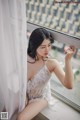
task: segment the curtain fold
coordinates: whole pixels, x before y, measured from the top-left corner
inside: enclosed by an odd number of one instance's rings
[[[10,120],[16,110],[20,112],[21,111],[23,110],[25,106],[26,94],[27,76],[27,46],[26,29],[27,28],[26,21],[26,11],[25,0],[0,0],[0,112],[5,108],[8,113],[9,117]]]

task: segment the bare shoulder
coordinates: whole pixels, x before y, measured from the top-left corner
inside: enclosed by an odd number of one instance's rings
[[[46,63],[47,66],[50,72],[54,71],[54,70],[59,64],[58,60],[54,59],[48,59]]]
[[[48,64],[53,66],[54,64],[54,66],[58,64],[59,64],[58,60],[54,59],[49,59],[47,60],[47,64]]]

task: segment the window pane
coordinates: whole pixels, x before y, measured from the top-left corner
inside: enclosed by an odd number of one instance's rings
[[[75,52],[74,58],[73,56],[71,63],[72,61],[72,66],[74,74],[74,79],[73,83],[74,81],[74,85],[73,89],[70,90],[64,87],[63,86],[60,82],[55,75],[55,73],[52,77],[51,82],[51,87],[53,91],[54,92],[55,92],[61,95],[61,96],[65,96],[62,98],[64,99],[64,97],[70,101],[75,104],[79,106],[77,107],[80,107],[80,49],[77,49],[76,54]],[[52,49],[50,53],[52,57],[57,59],[60,63],[64,70],[64,56],[65,58],[64,50],[65,46],[67,45],[56,41],[53,43]]]
[[[71,36],[75,36],[72,38],[71,38],[72,40],[76,38],[78,39],[78,43],[79,43],[80,33],[80,4],[76,3],[75,4],[71,3],[72,4],[65,4],[57,3],[53,2],[56,0],[32,0],[27,2],[26,2],[26,3],[28,7],[27,11],[28,13],[28,18],[29,16],[28,22],[32,22],[30,23],[35,24],[45,27],[48,29],[48,28],[59,33],[67,33],[65,34],[63,35],[65,36],[67,34],[67,37]],[[52,88],[55,94],[62,95],[64,100],[66,98],[68,100],[72,101],[76,106],[80,107],[80,89],[79,91],[80,83],[80,48],[78,49],[77,49],[73,59],[72,60],[72,65],[74,73],[74,88],[71,90],[69,90],[63,87],[62,85],[56,77],[54,74],[51,81]],[[66,42],[62,43],[59,42],[55,40],[55,42],[52,47],[52,50],[50,54],[55,58],[59,60],[63,68],[64,68],[64,47],[65,47],[67,42],[67,38],[66,40],[65,37],[63,37],[64,41],[66,41]],[[71,41],[67,43],[72,43],[74,42],[72,41]],[[76,2],[79,2],[79,0],[76,0]],[[59,36],[57,37],[60,39],[61,39]],[[63,42],[63,40],[58,40],[61,41]],[[72,45],[76,44],[76,40],[75,43]],[[29,31],[28,34],[29,35],[30,35]],[[78,47],[80,46],[79,44]],[[70,103],[71,105],[71,102]]]

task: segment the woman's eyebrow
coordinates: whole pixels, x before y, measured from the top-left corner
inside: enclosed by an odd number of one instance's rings
[[[47,46],[45,45],[39,45],[42,46]],[[50,42],[48,45],[51,44]]]
[[[39,45],[42,46],[47,46],[45,45]]]

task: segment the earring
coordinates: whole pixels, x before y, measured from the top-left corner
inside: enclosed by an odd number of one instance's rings
[[[38,61],[39,59],[37,55],[35,57],[35,61]]]

